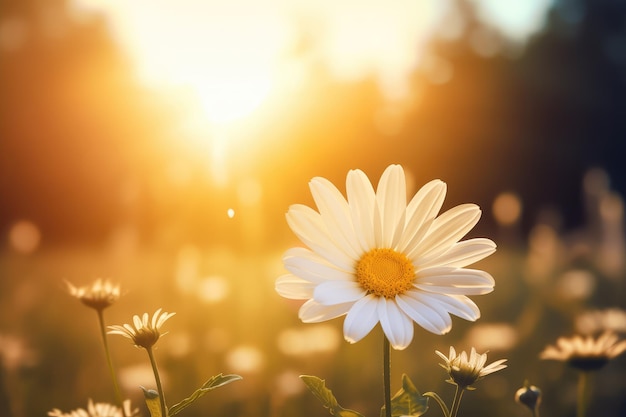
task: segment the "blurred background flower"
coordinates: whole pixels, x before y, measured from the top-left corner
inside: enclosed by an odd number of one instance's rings
[[[184,317],[156,347],[171,402],[183,399],[211,375],[246,366],[244,380],[188,411],[187,416],[292,416],[320,406],[307,393],[288,386],[294,373],[322,375],[345,407],[375,415],[382,405],[377,383],[382,365],[338,340],[340,323],[327,323],[312,331],[329,337],[326,343],[288,346],[291,331],[303,332],[293,304],[273,293],[273,280],[284,272],[280,259],[285,249],[297,244],[283,217],[290,203],[313,204],[305,183],[319,175],[341,185],[348,170],[358,168],[377,178],[391,162],[405,166],[410,191],[433,178],[442,178],[450,186],[444,209],[466,202],[476,202],[485,212],[472,237],[487,236],[498,244],[498,253],[478,265],[496,278],[495,294],[482,299],[480,326],[458,321],[450,334],[438,337],[416,329],[416,343],[392,358],[396,382],[405,371],[421,391],[443,388],[437,363],[415,362],[451,345],[466,349],[475,344],[509,360],[507,372],[491,375],[463,404],[463,413],[479,415],[487,398],[493,415],[522,415],[528,412],[510,400],[525,378],[543,389],[542,414],[573,415],[575,389],[558,363],[537,360],[537,354],[560,334],[574,333],[581,325],[593,333],[605,325],[624,336],[618,315],[594,316],[593,311],[626,311],[624,224],[626,105],[624,2],[580,0],[470,0],[374,2],[284,1],[5,0],[0,3],[0,202],[0,415],[24,417],[44,416],[49,409],[74,410],[90,398],[114,402],[94,318],[66,296],[63,279],[81,287],[104,275],[121,284],[126,294],[107,310],[107,322],[124,323],[131,314],[165,305]],[[624,407],[626,358],[622,354],[600,371],[590,409],[604,415],[617,415]],[[111,339],[111,348],[127,396],[140,405],[144,356],[122,340]],[[360,352],[378,351],[378,344],[363,339]]]

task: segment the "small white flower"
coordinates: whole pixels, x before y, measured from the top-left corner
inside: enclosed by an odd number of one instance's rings
[[[592,336],[584,337],[577,335],[570,338],[561,337],[557,341],[555,346],[548,346],[540,354],[540,359],[551,359],[565,362],[572,367],[584,371],[590,371],[600,369],[610,360],[618,356],[626,350],[626,339],[618,342],[619,338],[614,332],[606,331],[595,340]]]
[[[162,335],[160,331],[161,326],[171,317],[176,313],[161,312],[161,307],[154,314],[150,322],[148,313],[144,313],[141,319],[137,314],[133,318],[133,325],[126,324],[122,325],[115,325],[109,326],[109,334],[119,334],[132,340],[137,347],[142,347],[149,350],[159,339]]]
[[[492,276],[485,271],[463,268],[492,254],[497,247],[490,239],[478,238],[460,241],[478,222],[482,211],[475,204],[465,204],[452,208],[438,217],[446,192],[446,184],[439,180],[428,182],[407,204],[405,175],[401,165],[391,165],[385,170],[375,191],[367,176],[360,169],[348,172],[346,184],[347,200],[329,180],[319,177],[312,179],[309,185],[319,212],[303,205],[291,205],[286,216],[291,229],[309,249],[299,247],[288,250],[283,259],[286,269],[291,273],[276,279],[276,291],[286,298],[307,300],[300,309],[299,316],[306,323],[321,322],[345,315],[344,336],[350,342],[358,342],[379,323],[394,349],[405,349],[413,339],[413,322],[436,334],[445,334],[452,326],[451,314],[473,321],[480,317],[479,308],[466,296],[485,294],[493,291],[494,283]]]
[[[77,287],[66,281],[69,293],[78,299],[87,306],[100,311],[108,307],[120,298],[120,285],[114,285],[107,280],[97,279],[91,286]]]
[[[448,358],[442,353],[438,351],[434,352],[444,360],[445,364],[440,364],[448,373],[450,378],[447,382],[457,385],[462,389],[473,390],[472,384],[481,379],[485,376],[505,368],[508,366],[503,364],[508,359],[502,359],[494,362],[487,366],[485,366],[487,359],[487,354],[478,354],[473,346],[469,357],[464,350],[458,356],[453,346],[451,346]]]
[[[48,412],[48,416],[53,417],[131,417],[139,415],[139,408],[131,409],[131,404],[130,400],[125,400],[123,405],[124,411],[120,408],[114,405],[107,403],[95,403],[89,398],[87,409],[79,408],[75,410],[65,413],[58,409],[54,409]]]

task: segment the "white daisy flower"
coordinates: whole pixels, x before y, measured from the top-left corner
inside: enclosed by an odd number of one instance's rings
[[[478,354],[473,346],[469,355],[463,350],[459,355],[451,345],[448,357],[438,351],[434,352],[444,360],[446,364],[439,364],[448,372],[450,379],[446,381],[456,385],[463,389],[473,390],[473,384],[485,376],[498,371],[507,367],[504,363],[507,359],[498,360],[486,366],[487,357],[487,353],[482,354]]]
[[[585,337],[578,335],[570,337],[560,337],[557,341],[555,346],[547,346],[540,354],[540,359],[551,359],[565,362],[574,368],[584,371],[590,371],[597,370],[605,366],[608,362],[626,351],[626,340],[619,341],[619,337],[611,331],[607,331],[596,338],[589,336]]]
[[[120,286],[112,284],[111,282],[107,280],[98,279],[90,286],[76,287],[66,280],[66,282],[69,292],[73,296],[89,307],[101,311],[113,304],[120,298]]]
[[[413,339],[413,321],[430,332],[442,335],[451,329],[451,314],[473,321],[480,317],[479,308],[466,296],[485,294],[493,291],[494,279],[485,271],[463,268],[494,253],[496,246],[490,239],[480,238],[458,241],[477,224],[481,214],[479,207],[473,204],[465,204],[452,208],[438,217],[446,192],[446,184],[438,179],[423,186],[407,205],[405,177],[402,166],[392,164],[384,172],[375,191],[367,176],[360,169],[348,172],[346,184],[347,200],[330,181],[320,177],[313,178],[309,185],[319,212],[301,204],[291,205],[286,216],[290,228],[309,249],[298,247],[288,250],[282,259],[289,273],[277,279],[276,290],[282,297],[307,300],[300,309],[299,318],[306,323],[321,322],[344,315],[344,337],[351,343],[359,341],[379,323],[394,349],[405,349]]]
[[[107,326],[110,329],[107,334],[116,334],[121,335],[132,340],[135,346],[150,349],[165,333],[160,332],[161,326],[171,317],[176,313],[161,312],[162,308],[158,308],[154,314],[151,321],[147,312],[141,318],[136,314],[133,318],[133,325],[128,324]]]

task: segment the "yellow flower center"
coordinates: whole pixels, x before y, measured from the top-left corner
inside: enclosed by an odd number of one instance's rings
[[[391,249],[382,248],[375,248],[364,254],[358,262],[356,268],[356,272],[357,282],[370,293],[374,294],[381,297],[392,298],[411,289],[415,277],[415,273],[413,264],[404,254]]]

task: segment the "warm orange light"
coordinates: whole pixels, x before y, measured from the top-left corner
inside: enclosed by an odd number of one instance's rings
[[[386,101],[396,104],[415,101],[414,74],[420,68],[430,82],[440,84],[450,81],[457,71],[448,61],[432,55],[428,45],[444,27],[449,27],[451,8],[448,2],[400,0],[391,3],[380,0],[365,2],[354,0],[335,2],[260,0],[217,1],[213,0],[108,0],[73,0],[71,4],[78,17],[87,16],[95,10],[103,14],[113,36],[134,65],[138,79],[171,102],[182,128],[178,134],[194,147],[193,151],[207,154],[207,164],[217,184],[224,185],[230,180],[229,170],[234,166],[229,155],[241,145],[241,136],[253,137],[238,131],[252,115],[260,116],[259,108],[271,98],[273,103],[283,100],[307,100],[306,95],[293,93],[312,85],[320,72],[344,81],[376,80]],[[496,25],[500,20],[523,28],[540,26],[548,0],[532,0],[533,7],[518,8],[511,14],[505,6],[494,7],[495,1],[481,0],[477,2],[481,17]],[[378,114],[375,121],[383,134],[392,135],[400,129],[402,114],[397,111]],[[280,116],[287,121],[290,116],[288,102]]]
[[[9,241],[11,246],[18,252],[26,254],[29,254],[35,251],[39,246],[41,238],[41,234],[39,228],[33,223],[27,220],[20,220],[12,225],[9,232]]]
[[[138,77],[148,86],[181,94],[194,101],[204,111],[207,122],[214,125],[228,124],[249,115],[266,99],[272,87],[275,66],[289,38],[284,20],[276,8],[263,3],[249,0],[240,0],[229,2],[186,0],[174,2],[166,1],[148,1],[89,3],[78,0],[75,7],[80,10],[100,7],[107,15],[112,34],[129,53],[136,67]]]
[[[507,226],[514,224],[519,221],[522,211],[522,203],[520,197],[516,194],[509,192],[503,192],[497,196],[493,203],[493,214],[496,220],[500,225]]]

